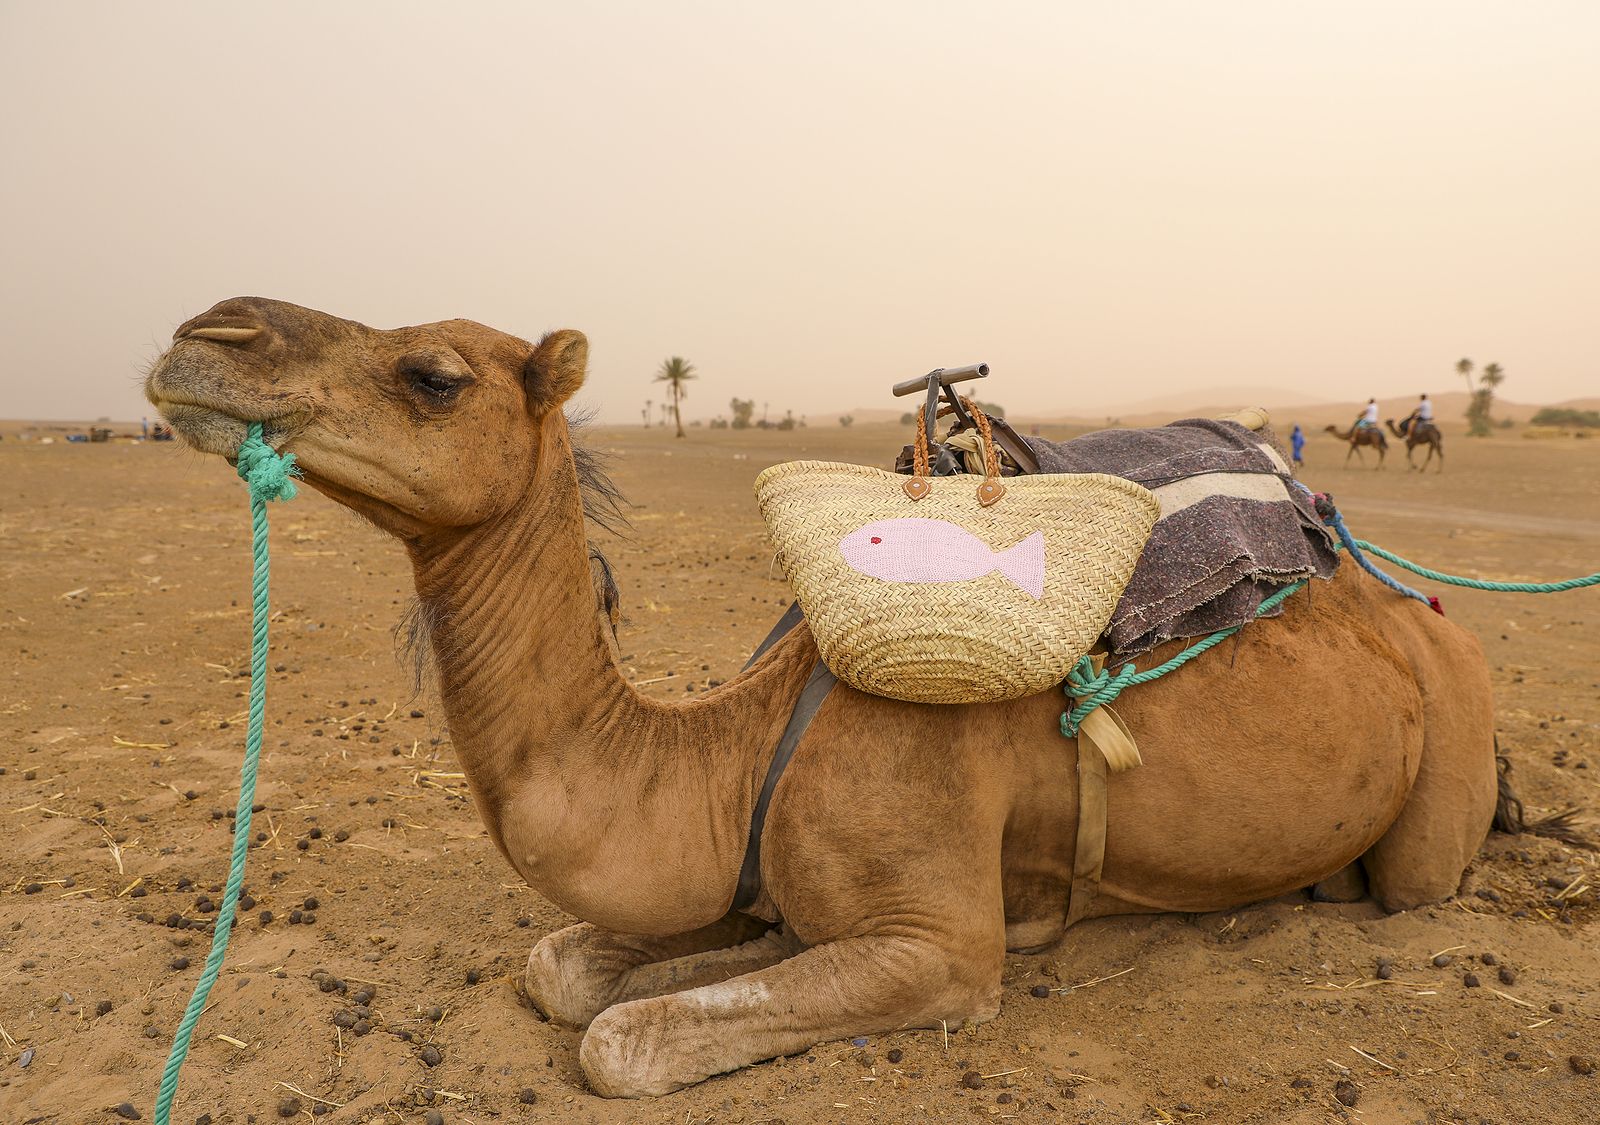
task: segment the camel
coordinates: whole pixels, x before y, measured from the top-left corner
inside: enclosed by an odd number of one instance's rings
[[[999,1013],[1005,953],[1049,948],[1064,933],[1078,813],[1075,753],[1059,732],[1060,692],[986,705],[913,705],[837,687],[822,706],[776,789],[760,842],[761,893],[745,911],[731,910],[757,792],[794,702],[820,658],[808,630],[797,626],[738,677],[694,700],[666,703],[639,695],[621,670],[605,585],[591,570],[585,513],[612,495],[563,410],[586,376],[587,339],[578,331],[554,331],[535,344],[463,319],[383,331],[280,301],[236,297],[183,324],[146,379],[147,397],[193,449],[232,459],[250,422],[260,422],[271,446],[295,454],[307,483],[399,539],[410,561],[450,734],[489,837],[518,875],[578,922],[537,941],[523,977],[529,997],[546,1016],[582,1032],[578,1060],[591,1089],[605,1096],[655,1096],[832,1039],[987,1020]],[[1224,910],[1308,887],[1343,902],[1368,894],[1391,912],[1450,897],[1495,817],[1497,794],[1489,675],[1476,639],[1454,624],[1347,565],[1312,597],[1291,598],[1283,616],[1246,627],[1232,656],[1202,658],[1117,700],[1146,764],[1110,780],[1104,875],[1086,916]]]
[[[1383,469],[1387,448],[1387,441],[1382,431],[1375,426],[1353,426],[1347,431],[1341,433],[1335,425],[1329,424],[1324,429],[1349,445],[1345,463],[1346,468],[1352,452],[1359,460],[1365,462],[1359,448],[1365,445],[1377,446],[1379,458],[1378,469]]]
[[[1387,419],[1386,424],[1396,437],[1405,440],[1408,467],[1425,472],[1428,464],[1432,462],[1437,453],[1439,463],[1437,471],[1442,472],[1443,463],[1442,434],[1435,424],[1414,419],[1407,430],[1401,431],[1392,419]],[[1413,449],[1420,444],[1427,444],[1428,450],[1423,466],[1416,466],[1413,459]]]

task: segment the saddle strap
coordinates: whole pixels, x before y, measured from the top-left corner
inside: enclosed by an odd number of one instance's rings
[[[776,785],[820,707],[838,681],[819,657],[798,699],[771,761],[752,815],[750,831],[732,906],[733,910],[743,910],[754,903],[761,889],[761,839],[767,814]]]

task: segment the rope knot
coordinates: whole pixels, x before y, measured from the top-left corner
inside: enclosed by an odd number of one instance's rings
[[[1137,681],[1138,669],[1131,662],[1123,665],[1114,672],[1096,667],[1094,659],[1085,654],[1068,675],[1063,685],[1064,692],[1081,702],[1062,715],[1061,726],[1063,735],[1074,738],[1082,721],[1095,709],[1114,700],[1128,686]]]
[[[263,501],[292,499],[296,494],[295,478],[300,476],[293,454],[280,455],[265,442],[262,436],[262,423],[250,422],[247,429],[247,435],[237,454],[237,474],[248,484],[252,498]]]

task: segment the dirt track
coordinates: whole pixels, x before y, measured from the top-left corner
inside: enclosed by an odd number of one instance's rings
[[[411,590],[399,548],[309,491],[274,513],[274,651],[254,850],[246,883],[251,896],[186,1069],[174,1122],[276,1120],[283,1101],[345,1103],[324,1121],[423,1121],[425,1090],[448,1122],[889,1122],[970,1115],[1027,1121],[1593,1122],[1600,1112],[1600,1075],[1577,1074],[1571,1056],[1600,1057],[1600,862],[1543,839],[1492,837],[1457,900],[1402,915],[1289,897],[1228,913],[1099,920],[1076,928],[1048,955],[1009,958],[1003,1015],[981,1028],[830,1044],[651,1103],[612,1103],[587,1094],[576,1066],[577,1036],[537,1021],[512,988],[534,940],[570,921],[515,879],[475,821],[432,698],[414,695],[389,635]],[[208,945],[207,924],[225,871],[242,733],[248,602],[247,515],[242,487],[221,464],[171,447],[38,445],[0,444],[0,818],[9,842],[0,862],[0,1122],[108,1122],[124,1100],[148,1117],[160,1069]],[[641,690],[678,698],[732,675],[787,600],[748,488],[761,466],[801,455],[885,463],[904,438],[895,426],[790,433],[602,430],[589,440],[617,452],[616,478],[637,505],[633,539],[608,543],[624,596],[623,652]],[[1559,578],[1600,569],[1600,441],[1526,441],[1507,435],[1472,445],[1453,433],[1444,475],[1338,469],[1343,449],[1321,434],[1310,443],[1309,484],[1334,492],[1357,534],[1444,570],[1504,578]],[[1600,591],[1536,597],[1445,591],[1446,611],[1483,638],[1496,687],[1500,735],[1531,813],[1574,804],[1600,810]],[[331,1022],[364,986],[374,988],[364,1036]],[[318,990],[318,968],[347,982],[347,994]],[[1558,908],[1552,897],[1582,878],[1589,888]],[[1097,982],[1036,1000],[1030,988]],[[1334,1096],[1347,1076],[1358,1098],[1348,1110]],[[1394,958],[1392,981],[1374,977],[1377,957]],[[990,1076],[976,1091],[960,1085],[967,1070]],[[431,1069],[418,1059],[426,1043],[443,1058]]]

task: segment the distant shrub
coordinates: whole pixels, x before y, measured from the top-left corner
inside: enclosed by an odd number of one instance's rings
[[[1538,411],[1531,420],[1534,425],[1563,426],[1586,428],[1600,428],[1600,411],[1547,407]]]
[[[742,429],[750,427],[755,403],[754,400],[743,400],[736,397],[730,401],[730,408],[733,417],[731,425],[733,429]]]
[[[844,428],[848,428],[852,426],[854,422],[854,418],[853,415],[845,415],[838,417],[839,425]]]

